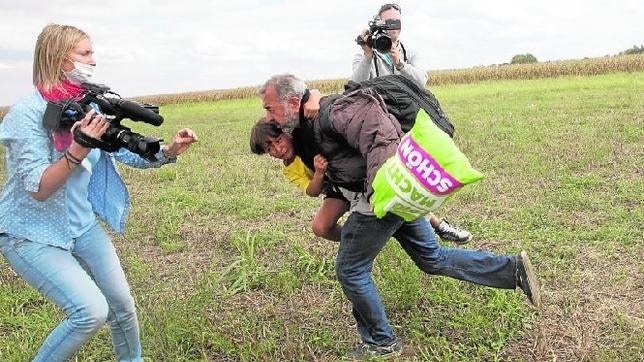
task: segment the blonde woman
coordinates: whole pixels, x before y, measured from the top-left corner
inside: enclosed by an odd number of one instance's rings
[[[36,91],[15,103],[0,125],[0,141],[5,146],[7,178],[0,199],[0,250],[12,269],[29,284],[64,311],[66,317],[46,338],[35,357],[35,361],[62,361],[69,358],[107,322],[110,326],[115,353],[119,361],[140,361],[142,353],[135,305],[120,262],[110,238],[98,222],[99,218],[117,232],[123,232],[129,207],[128,192],[115,167],[115,160],[136,168],[158,167],[172,162],[197,139],[190,129],[181,129],[169,144],[159,151],[156,162],[151,162],[125,149],[110,153],[94,148],[87,148],[76,142],[70,130],[51,131],[43,127],[43,117],[47,102],[72,99],[81,95],[83,82],[90,81],[95,65],[91,40],[85,32],[73,26],[50,24],[43,29],[36,42],[33,64],[33,82]],[[88,137],[99,139],[109,126],[105,117],[92,111],[73,125]]]

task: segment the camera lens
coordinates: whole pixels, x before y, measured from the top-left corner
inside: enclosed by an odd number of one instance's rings
[[[386,53],[390,51],[392,46],[392,42],[391,38],[387,35],[385,34],[379,34],[376,36],[374,36],[373,41],[373,47],[377,50],[382,53]]]

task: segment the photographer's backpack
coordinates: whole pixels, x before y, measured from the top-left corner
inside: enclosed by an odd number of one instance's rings
[[[454,127],[443,111],[436,97],[426,89],[422,89],[412,81],[401,75],[386,75],[358,83],[350,80],[345,86],[345,94],[363,88],[372,88],[383,98],[388,110],[399,122],[403,132],[408,132],[414,124],[417,112],[422,108],[439,128],[453,138]],[[321,103],[319,120],[322,133],[338,140],[338,136],[331,126],[329,116],[331,105],[340,95],[330,95]]]

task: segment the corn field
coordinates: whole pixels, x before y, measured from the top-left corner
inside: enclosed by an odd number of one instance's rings
[[[529,64],[508,64],[476,67],[464,69],[429,71],[428,86],[469,83],[481,81],[516,79],[531,79],[564,76],[585,76],[619,72],[633,72],[644,71],[644,54],[635,54],[633,55],[607,56],[600,58],[591,58],[580,60],[553,61]],[[161,105],[181,103],[206,102],[229,99],[243,99],[257,96],[257,87],[249,86],[240,88],[169,94],[150,95],[130,98],[138,101]],[[312,80],[307,82],[309,89],[317,88],[324,94],[341,92],[348,78],[327,80]],[[9,107],[0,107],[0,117],[4,116]]]
[[[635,72],[644,70],[644,54],[636,54],[634,55],[612,56],[579,60],[556,61],[528,64],[497,65],[456,70],[445,70],[430,72],[428,85],[438,85],[468,83],[490,80],[513,79],[531,79],[564,76],[587,76],[618,72]]]

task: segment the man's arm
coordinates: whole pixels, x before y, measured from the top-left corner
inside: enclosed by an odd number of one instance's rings
[[[309,94],[308,100],[304,103],[303,108],[304,117],[307,119],[312,119],[316,117],[319,111],[320,107],[320,100],[322,96],[321,92],[317,89],[310,89]]]
[[[340,99],[333,104],[331,112],[331,125],[348,143],[352,147],[359,151],[367,161],[367,196],[370,197],[373,191],[371,184],[379,167],[394,154],[403,133],[396,119],[386,111],[386,106],[380,97],[371,89],[360,89]]]
[[[426,88],[426,86],[428,79],[428,74],[426,64],[424,58],[415,52],[411,52],[407,50],[407,55],[408,57],[407,62],[404,62],[402,55],[399,64],[396,65],[396,69],[403,75],[409,79],[413,81],[422,88]]]
[[[373,52],[371,55],[367,55],[361,52],[355,55],[353,61],[353,71],[351,76],[351,80],[355,82],[361,82],[370,79],[371,69],[373,62]]]
[[[359,36],[362,40],[361,45],[362,52],[357,53],[354,57],[353,62],[353,71],[351,76],[351,80],[355,82],[361,82],[367,80],[371,78],[371,67],[373,63],[375,54],[372,48],[367,45],[367,38],[369,35],[369,30],[365,28]]]

